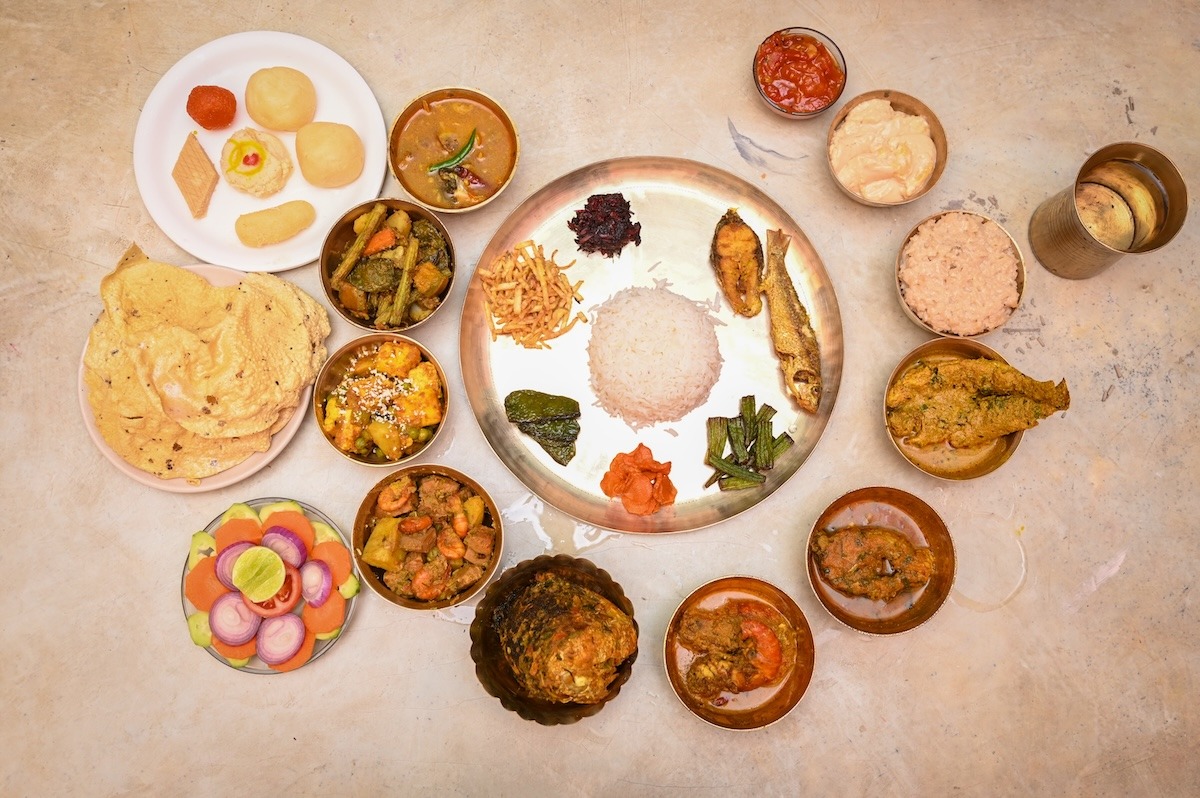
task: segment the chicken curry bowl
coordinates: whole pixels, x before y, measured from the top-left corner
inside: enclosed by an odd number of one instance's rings
[[[350,460],[367,465],[391,466],[411,460],[431,443],[443,425],[447,410],[446,380],[442,368],[429,351],[415,341],[399,334],[379,333],[361,337],[344,346],[328,359],[318,376],[313,396],[315,418],[322,432],[331,445]]]
[[[365,582],[380,596],[394,604],[412,609],[437,609],[461,603],[476,594],[496,570],[502,548],[501,516],[490,496],[477,482],[453,468],[431,464],[408,466],[388,475],[373,487],[360,506],[354,525],[353,552]]]

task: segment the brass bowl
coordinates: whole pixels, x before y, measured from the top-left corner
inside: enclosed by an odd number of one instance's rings
[[[404,210],[413,219],[423,219],[431,223],[445,240],[450,261],[451,280],[440,294],[442,301],[428,316],[420,320],[387,329],[392,332],[408,332],[429,320],[444,307],[452,289],[457,275],[458,267],[452,239],[447,229],[437,216],[424,207],[401,199],[391,198],[380,198],[358,204],[343,214],[327,233],[320,252],[318,263],[322,286],[329,302],[337,313],[350,324],[368,331],[380,331],[370,321],[359,316],[347,309],[338,292],[333,289],[330,279],[344,252],[356,237],[353,227],[353,221],[379,203],[387,207],[391,211]]]
[[[391,467],[407,463],[420,456],[437,438],[446,423],[450,411],[448,382],[442,366],[429,349],[413,339],[398,333],[373,333],[354,339],[329,356],[317,375],[312,395],[312,411],[318,427],[326,441],[340,454],[349,460],[364,465],[378,467]],[[443,407],[442,420],[435,428],[432,437],[413,453],[396,460],[368,457],[339,449],[324,428],[325,404],[329,395],[341,383],[358,357],[372,352],[386,341],[401,341],[413,344],[421,351],[423,360],[431,362],[435,367],[442,386],[442,399]]]
[[[897,255],[895,266],[895,285],[900,304],[908,318],[924,330],[935,335],[966,339],[982,336],[1001,328],[1018,310],[1024,297],[1026,282],[1026,267],[1025,260],[1017,243],[1003,226],[986,215],[968,211],[949,210],[934,214],[922,220],[913,227],[905,237]],[[986,329],[970,333],[963,333],[952,330],[935,328],[921,318],[909,303],[906,295],[904,283],[900,275],[908,244],[923,224],[939,219],[951,214],[960,214],[981,220],[985,224],[993,224],[1004,234],[1017,262],[1016,289],[1017,296],[1015,306],[1011,307],[1004,319]]]
[[[759,95],[769,109],[781,116],[791,119],[808,119],[823,113],[836,104],[845,90],[848,79],[847,66],[842,52],[833,40],[823,33],[814,29],[803,27],[789,27],[775,31],[763,40],[756,49],[755,56],[751,63],[751,76]],[[759,54],[770,39],[776,35],[789,36],[806,36],[812,38],[825,48],[842,72],[842,82],[828,103],[815,110],[809,111],[795,111],[782,106],[768,96],[758,75]]]
[[[948,144],[945,131],[936,114],[926,105],[915,97],[890,89],[868,91],[853,98],[842,107],[832,121],[827,135],[826,162],[834,182],[842,192],[855,201],[872,207],[893,207],[909,203],[927,194],[942,176],[948,159]],[[935,148],[935,159],[933,170],[921,189],[910,196],[897,202],[883,202],[871,200],[853,191],[840,181],[834,169],[831,150],[835,134],[845,121],[849,113],[856,107],[869,100],[886,99],[895,111],[924,118],[929,126],[931,139]]]
[[[476,481],[463,473],[447,466],[435,464],[415,464],[394,471],[376,483],[366,495],[357,512],[353,528],[352,551],[358,569],[363,579],[375,593],[385,600],[397,606],[418,610],[434,610],[462,604],[479,593],[496,572],[503,551],[503,532],[501,514],[489,493]],[[431,601],[422,601],[394,593],[382,580],[384,571],[363,561],[362,555],[370,533],[370,525],[379,494],[390,484],[403,477],[418,478],[435,474],[449,478],[468,488],[483,499],[485,507],[484,524],[493,528],[496,534],[492,555],[479,580],[469,587],[449,598]]]
[[[570,724],[597,713],[616,696],[631,674],[637,651],[622,662],[604,700],[593,704],[552,702],[528,696],[518,682],[504,657],[498,631],[495,627],[494,618],[497,608],[516,596],[530,584],[539,573],[552,571],[607,598],[628,616],[637,630],[633,606],[618,583],[606,572],[585,559],[560,555],[543,555],[522,562],[505,572],[489,588],[476,608],[476,614],[470,628],[471,656],[476,666],[476,675],[487,693],[499,699],[502,705],[525,719],[544,725]]]
[[[911,446],[894,435],[887,423],[886,394],[905,371],[919,360],[937,363],[962,359],[985,358],[1008,364],[1006,360],[996,351],[977,341],[952,338],[939,338],[918,346],[900,361],[889,378],[884,399],[884,426],[897,451],[910,463],[929,475],[948,480],[965,480],[985,475],[997,469],[1011,457],[1023,436],[1023,429],[997,439],[989,444],[969,449],[955,449],[948,444],[928,447]]]
[[[832,503],[813,524],[806,549],[807,571],[809,582],[822,605],[837,620],[855,630],[871,635],[889,635],[909,631],[932,619],[952,590],[956,568],[955,550],[949,531],[940,516],[921,499],[904,491],[888,487],[867,487],[847,493]],[[934,570],[930,582],[916,591],[901,593],[888,602],[843,594],[822,579],[812,547],[814,537],[820,532],[862,525],[884,526],[902,533],[916,546],[928,546],[934,558]]]
[[[784,591],[767,582],[750,576],[728,576],[705,584],[693,591],[677,608],[667,628],[664,641],[664,657],[667,674],[673,690],[684,706],[696,716],[717,727],[734,730],[747,730],[765,727],[785,717],[799,702],[805,693],[813,675],[815,646],[811,630],[801,609]],[[749,599],[766,603],[784,616],[796,634],[795,662],[791,670],[779,683],[736,694],[721,694],[720,705],[698,698],[688,691],[686,684],[687,670],[695,655],[679,643],[678,636],[684,612],[698,606],[708,609],[715,608],[730,599]]]
[[[449,87],[429,91],[414,99],[393,121],[389,135],[388,158],[390,170],[405,191],[420,205],[441,213],[462,213],[480,208],[492,201],[510,184],[515,173],[520,153],[520,142],[515,126],[507,113],[497,101],[482,92],[467,88]],[[429,108],[432,104],[452,99],[463,99],[481,105],[497,117],[504,132],[511,140],[512,162],[507,164],[503,176],[493,190],[481,199],[467,204],[454,204],[427,198],[417,189],[404,166],[407,150],[405,137],[406,129],[418,113]]]

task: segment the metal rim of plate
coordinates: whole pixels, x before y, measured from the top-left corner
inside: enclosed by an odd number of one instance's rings
[[[583,302],[574,307],[587,313],[621,287],[665,285],[700,302],[720,302],[716,314],[724,361],[722,375],[709,398],[678,423],[665,423],[635,431],[597,407],[589,382],[584,324],[551,343],[551,350],[524,350],[505,338],[492,342],[481,278],[474,274],[467,288],[460,323],[460,362],[466,394],[486,440],[506,466],[534,495],[580,521],[619,532],[660,533],[691,531],[726,520],[756,505],[784,484],[811,454],[830,418],[842,377],[843,343],[840,314],[832,283],[811,242],[785,210],[758,188],[716,167],[687,159],[635,156],[597,162],[563,175],[530,195],[502,223],[480,255],[479,264],[489,264],[518,243],[532,239],[561,264],[575,260],[566,275],[574,282],[583,280]],[[707,258],[715,222],[732,206],[764,241],[767,228],[779,228],[792,237],[785,265],[813,321],[822,357],[823,397],[817,414],[807,416],[788,400],[769,334],[767,309],[752,319],[736,318],[723,299]],[[739,396],[753,394],[778,409],[776,433],[786,429],[795,440],[758,489],[725,492],[700,486],[711,470],[704,466],[704,419],[713,415],[736,416]],[[502,402],[507,392],[522,386],[559,394],[567,383],[582,409],[579,454],[565,467],[560,467],[506,419]],[[657,459],[674,463],[671,477],[679,491],[677,502],[648,517],[631,515],[599,491],[599,481],[612,456],[652,437],[661,448],[649,444]],[[621,192],[630,202],[634,221],[641,223],[642,245],[629,245],[614,259],[579,252],[567,222],[592,194]]]

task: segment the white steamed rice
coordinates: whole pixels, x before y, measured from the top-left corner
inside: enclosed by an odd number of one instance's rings
[[[1000,226],[986,217],[964,212],[950,212],[921,223],[903,248],[899,268],[900,289],[905,302],[918,318],[937,331],[963,336],[976,335],[996,328],[1006,321],[1018,304],[1018,257],[1011,240]]]
[[[605,411],[622,419],[635,429],[662,422],[679,420],[704,402],[719,378],[722,362],[713,319],[701,304],[662,287],[623,289],[597,308],[588,346],[590,382],[599,404]]]

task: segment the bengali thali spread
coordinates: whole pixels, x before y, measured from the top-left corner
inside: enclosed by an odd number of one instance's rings
[[[439,89],[414,100],[385,140],[378,103],[349,63],[303,37],[256,31],[218,39],[181,60],[155,87],[138,124],[133,151],[138,185],[151,216],[174,242],[208,262],[181,267],[152,260],[134,245],[100,287],[104,305],[80,360],[79,399],[90,434],[107,459],[141,484],[193,493],[235,484],[269,463],[295,435],[306,411],[350,464],[395,466],[421,456],[447,413],[445,374],[419,342],[401,336],[442,306],[460,266],[439,213],[466,212],[493,199],[517,167],[517,128],[494,99],[470,90]],[[459,329],[459,357],[468,403],[495,455],[533,494],[583,523],[630,534],[683,532],[721,523],[769,497],[802,468],[829,422],[841,383],[844,341],[837,297],[823,263],[799,224],[765,192],[723,169],[681,158],[624,156],[566,172],[529,196],[496,228],[467,284]],[[308,664],[341,637],[359,592],[359,573],[377,594],[408,609],[450,606],[489,586],[472,626],[472,656],[485,689],[523,717],[542,723],[572,723],[599,710],[629,677],[639,647],[632,605],[615,579],[589,562],[557,554],[500,569],[500,514],[481,485],[448,467],[412,465],[385,477],[363,501],[352,545],[322,512],[295,499],[237,502],[193,536],[181,588],[190,636],[218,659],[247,673],[277,673]],[[726,579],[699,588],[679,610],[665,650],[674,686],[690,711],[722,728],[755,728],[779,719],[798,702],[812,673],[812,641],[804,615],[785,592],[749,577],[729,577],[746,593],[724,603],[699,602]],[[937,351],[909,353],[889,382],[884,422],[897,447],[1014,446],[1022,431],[1070,405],[1065,385],[1032,380],[982,345],[942,338]],[[807,563],[810,584],[834,617],[840,605],[870,612],[948,591],[955,571],[948,529],[920,499],[875,488],[873,503],[858,515],[827,511],[813,528]],[[928,192],[946,166],[945,134],[931,110],[906,95],[883,90],[851,101],[830,127],[828,158],[839,187],[867,205],[911,201]],[[896,268],[900,297],[914,321],[938,335],[911,306],[953,316],[962,295],[979,291],[947,253],[970,250],[993,265],[987,285],[1006,320],[1024,288],[1023,262],[1010,237],[986,218],[936,245],[903,248]],[[832,41],[797,29],[769,55],[776,82],[820,67],[824,94],[812,112],[834,106],[845,83],[845,64]],[[564,622],[584,647],[569,656],[609,657],[569,690],[538,682],[528,664],[561,656],[538,641],[562,638]],[[316,261],[338,323],[374,331],[329,357],[330,316],[315,298],[271,273]],[[414,200],[379,199],[381,168],[387,163]],[[919,505],[926,513],[902,529],[887,520]],[[430,374],[419,400],[408,396],[414,373]],[[991,229],[1003,252],[989,252],[980,224]],[[906,265],[924,256],[920,284]],[[439,117],[475,103],[477,115]],[[933,476],[952,476],[904,455]],[[801,85],[773,86],[794,96]]]

